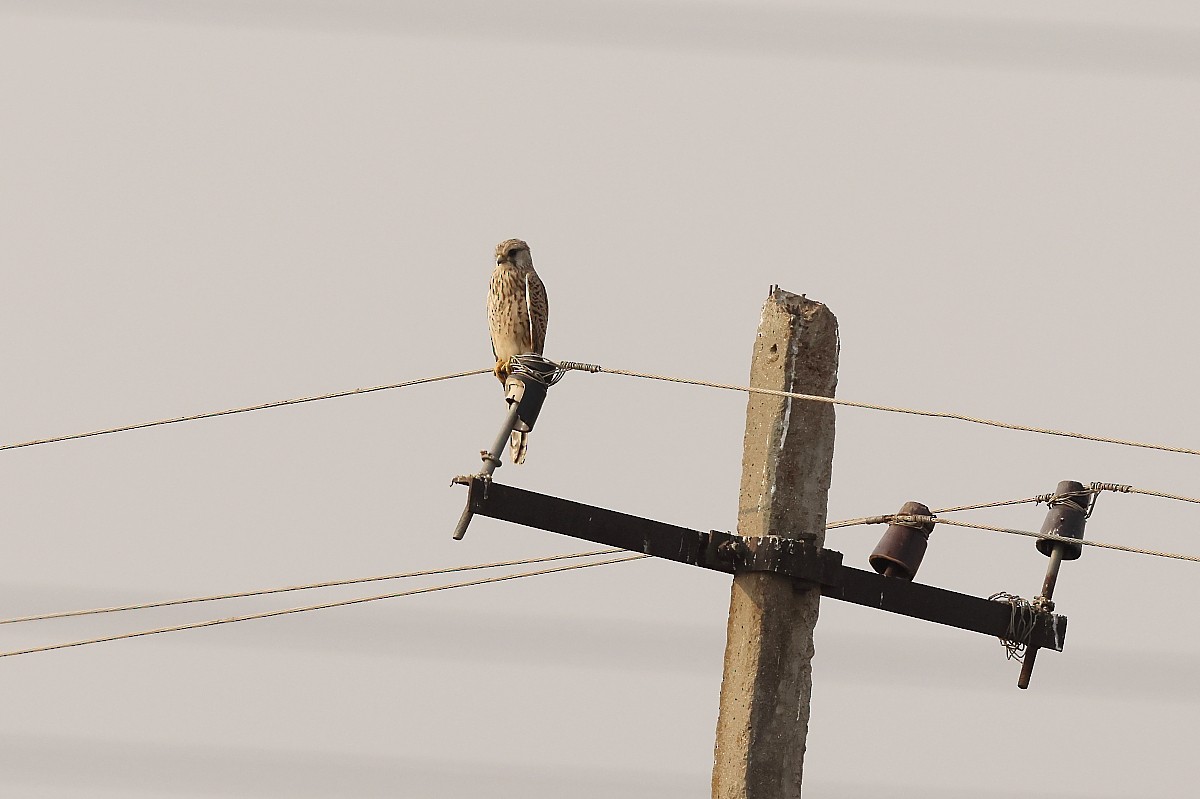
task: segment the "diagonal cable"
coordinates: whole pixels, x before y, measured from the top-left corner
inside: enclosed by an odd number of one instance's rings
[[[1200,450],[1170,445],[1145,442],[1013,423],[973,416],[961,413],[926,410],[861,402],[830,397],[679,377],[621,369],[612,369],[593,364],[570,362],[561,362],[562,369],[584,371],[594,373],[600,372],[631,377],[742,392],[799,399],[833,405],[928,417],[950,419],[1006,429],[1056,436],[1191,455],[1200,457]]]
[[[1147,442],[1013,423],[952,412],[926,410],[855,401],[822,396],[619,369],[606,368],[593,364],[565,361],[558,364],[562,371],[576,370],[594,373],[601,372],[638,378],[819,402],[833,405],[936,418],[950,419],[999,428],[1140,448],[1200,456],[1200,450],[1185,447]],[[491,369],[478,369],[391,384],[348,390],[205,413],[170,418],[4,445],[0,445],[0,451],[178,423],[392,389],[488,373]]]
[[[80,610],[64,611],[0,619],[0,625],[155,608],[289,592],[383,581],[539,563],[612,554],[623,551],[614,547],[584,552],[443,568],[349,579],[335,580],[290,586],[149,602]]]
[[[196,629],[346,606],[440,591],[494,583],[554,573],[631,561],[651,557],[641,552],[617,558],[573,564],[526,572],[503,575],[404,591],[244,615],[151,629],[10,651],[0,652],[0,658],[16,656],[83,646],[152,635]]]
[[[1046,533],[975,523],[965,522],[932,515],[885,514],[848,520],[836,524],[843,526],[899,523],[904,524],[939,524],[1036,538],[1076,545],[1081,545],[1184,561],[1200,562],[1200,556],[1162,551],[1088,539],[1078,539]]]
[[[1161,491],[1136,487],[1129,485],[1110,483],[1095,482],[1090,485],[1090,491],[1097,492],[1108,491],[1120,493],[1129,493],[1168,499],[1185,502],[1200,504],[1200,497],[1194,497]]]
[[[1042,494],[1025,498],[963,505],[933,509],[932,513],[936,514],[1023,504],[1037,504],[1048,501],[1052,494]],[[847,519],[830,522],[825,525],[826,530],[866,524],[874,524],[892,518],[892,514],[882,514],[873,516]]]
[[[965,522],[929,516],[909,515],[896,515],[893,520],[905,523],[927,524],[931,522],[935,523],[1023,536],[1077,545],[1082,545],[1151,556],[1194,562],[1200,562],[1200,556],[1168,552],[1088,539],[1079,539],[1051,534],[989,525]]]
[[[0,446],[0,451],[9,450],[147,428],[157,426],[198,420],[343,397],[402,388],[415,385],[489,373],[492,369],[479,369],[437,376],[421,378],[402,382],[355,389],[265,403],[223,410],[162,419],[78,433],[33,440]]]

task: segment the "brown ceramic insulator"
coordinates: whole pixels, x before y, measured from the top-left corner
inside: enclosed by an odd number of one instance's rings
[[[933,522],[918,524],[894,524],[890,525],[868,560],[876,572],[910,581],[915,577],[927,548],[928,538],[934,527]],[[931,510],[925,505],[917,502],[906,502],[899,512],[899,515],[919,516],[932,516]]]
[[[1078,481],[1060,481],[1055,492],[1057,496],[1067,498],[1066,502],[1052,502],[1040,532],[1077,539],[1083,539],[1086,517],[1085,509],[1089,506],[1090,495],[1086,493],[1087,489]],[[1074,560],[1081,556],[1083,546],[1075,544],[1062,544],[1063,548],[1062,560]],[[1049,557],[1052,553],[1057,542],[1046,539],[1039,539],[1036,543],[1037,550]]]

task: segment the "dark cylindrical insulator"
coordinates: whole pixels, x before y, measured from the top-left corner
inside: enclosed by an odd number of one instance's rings
[[[1083,539],[1086,518],[1090,497],[1088,491],[1081,483],[1074,481],[1063,481],[1058,484],[1054,497],[1048,503],[1049,509],[1040,532],[1044,534],[1049,534],[1078,539]],[[1062,560],[1078,559],[1082,552],[1082,545],[1063,543]],[[1037,550],[1049,557],[1052,553],[1057,542],[1046,539],[1039,539],[1036,543]]]
[[[927,548],[928,538],[934,527],[934,522],[905,524],[897,523],[890,525],[869,559],[871,566],[879,573],[910,581],[915,577]],[[926,505],[916,502],[905,502],[898,515],[919,516],[932,516],[930,509]]]
[[[507,395],[511,397],[515,396],[519,403],[518,414],[518,419],[524,426],[519,428],[527,432],[532,430],[546,397],[548,385],[527,375],[515,373],[509,376],[506,382]]]

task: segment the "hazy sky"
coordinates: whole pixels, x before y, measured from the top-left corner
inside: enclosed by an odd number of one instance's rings
[[[490,366],[483,301],[497,240],[526,238],[550,296],[549,357],[744,383],[760,308],[771,283],[826,302],[840,318],[840,396],[1197,447],[1195,343],[1200,240],[1200,15],[1192,3],[1044,2],[527,2],[0,0],[0,261],[4,270],[0,443]],[[35,797],[694,797],[708,794],[730,579],[672,563],[644,561],[347,608],[0,660],[0,793]],[[480,517],[461,543],[449,539],[465,495],[449,477],[475,469],[503,414],[499,385],[484,377],[0,453],[0,616],[551,554],[588,547]],[[1042,653],[1028,692],[995,639],[826,600],[818,628],[806,784],[811,797],[1179,797],[1195,790],[1198,566],[1092,549],[1064,567],[1055,599],[1071,624],[1065,653]],[[704,530],[735,527],[745,396],[605,375],[571,374],[551,392],[523,466],[500,469],[500,481]],[[1200,495],[1200,458],[839,408],[830,518],[1030,496],[1073,478]],[[939,527],[919,579],[976,595],[1038,592],[1046,563],[1028,539]],[[0,650],[384,591],[377,586],[0,628]],[[1200,506],[1105,494],[1088,526],[1089,538],[1200,553]],[[836,530],[827,543],[862,568],[882,528]],[[1045,509],[1024,506],[962,516],[1026,529],[1040,526]]]

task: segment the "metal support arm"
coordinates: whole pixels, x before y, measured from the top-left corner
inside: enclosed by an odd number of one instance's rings
[[[744,537],[720,531],[702,532],[500,484],[468,475],[454,480],[469,487],[466,513],[473,513],[594,542],[727,573],[749,570],[774,572],[798,580],[798,587],[818,586],[824,596],[1006,639],[1011,635],[1012,610],[1010,605],[844,566],[841,553],[816,547],[810,540],[769,537]],[[1064,646],[1067,617],[1045,612],[1037,614],[1027,645],[1061,651]]]

